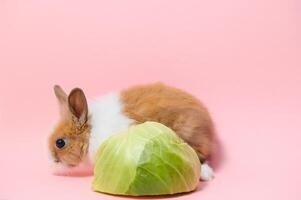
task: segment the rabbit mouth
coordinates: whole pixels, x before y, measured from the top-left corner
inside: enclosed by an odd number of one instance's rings
[[[93,175],[93,166],[89,160],[88,159],[84,159],[83,161],[78,164],[75,165],[71,164],[65,164],[62,162],[52,162],[51,168],[52,174],[59,176],[76,176],[74,177],[83,176],[89,176]]]
[[[56,153],[51,153],[53,154],[49,155],[49,161],[52,167],[53,166],[63,166],[67,168],[71,168],[75,167],[79,164],[81,160],[75,159],[76,160],[71,159],[68,157],[65,159],[62,158],[62,160],[58,155],[57,157]]]

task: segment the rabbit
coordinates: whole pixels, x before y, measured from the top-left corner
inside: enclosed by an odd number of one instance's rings
[[[201,163],[201,179],[205,181],[211,180],[214,176],[214,172],[206,161],[212,152],[214,140],[214,129],[213,122],[207,109],[198,99],[182,90],[168,86],[162,83],[151,83],[153,84],[138,85],[130,87],[119,92],[109,94],[88,102],[82,89],[74,88],[68,96],[59,85],[54,85],[54,92],[59,103],[60,113],[60,119],[56,126],[48,138],[48,146],[51,163],[55,165],[57,169],[72,170],[78,167],[93,166],[97,149],[104,140],[113,135],[127,130],[131,125],[142,123],[146,121],[154,121],[159,122],[174,130],[176,134],[192,147],[196,151]]]

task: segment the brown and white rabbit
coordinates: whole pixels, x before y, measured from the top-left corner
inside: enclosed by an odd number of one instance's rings
[[[207,110],[198,99],[183,91],[160,83],[141,85],[129,88],[117,93],[113,93],[92,101],[88,105],[84,92],[79,88],[74,88],[68,96],[59,85],[54,86],[54,92],[59,102],[61,118],[48,140],[48,145],[52,162],[59,168],[64,168],[71,170],[81,165],[86,166],[82,163],[93,163],[96,152],[101,143],[109,137],[122,131],[127,130],[130,125],[141,123],[148,121],[156,121],[164,124],[172,129],[196,151],[202,163],[201,179],[205,180],[209,180],[213,178],[213,171],[209,165],[205,162],[212,151],[214,135],[213,123]]]

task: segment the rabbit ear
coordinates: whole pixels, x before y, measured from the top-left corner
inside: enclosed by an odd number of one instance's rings
[[[74,116],[73,119],[74,119],[77,126],[80,127],[85,124],[85,123],[87,120],[88,111],[88,107],[85,95],[83,91],[79,88],[74,88],[70,93],[68,97],[68,103],[69,109],[73,116]]]
[[[59,85],[55,85],[54,88],[54,92],[58,100],[59,104],[60,112],[61,116],[66,116],[67,112],[68,112],[68,108],[67,95]]]

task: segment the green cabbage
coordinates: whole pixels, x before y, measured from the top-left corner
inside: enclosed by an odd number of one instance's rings
[[[200,175],[200,162],[196,153],[192,148],[181,139],[169,128],[159,123],[153,122],[146,122],[142,124],[131,126],[127,132],[123,132],[117,135],[111,137],[101,145],[97,153],[94,171],[94,178],[92,186],[93,190],[100,192],[119,195],[130,195],[135,196],[172,194],[193,191],[197,187]]]

